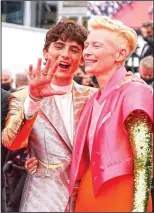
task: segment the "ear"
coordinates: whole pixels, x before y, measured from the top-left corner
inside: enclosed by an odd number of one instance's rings
[[[128,54],[126,49],[125,48],[121,48],[123,49],[120,49],[118,53],[116,55],[116,61],[118,62],[125,61],[125,59],[126,59]]]
[[[84,62],[83,55],[80,62],[80,66],[83,66],[84,64]]]
[[[49,59],[48,58],[48,51],[45,49],[43,49],[43,55],[45,60]]]

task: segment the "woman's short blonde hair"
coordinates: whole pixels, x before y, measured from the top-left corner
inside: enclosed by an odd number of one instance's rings
[[[135,31],[131,28],[125,25],[120,21],[113,19],[110,18],[105,16],[94,16],[88,21],[88,25],[89,31],[99,29],[107,29],[113,32],[116,32],[117,34],[117,41],[114,42],[118,42],[118,38],[119,37],[121,41],[122,38],[125,44],[126,44],[128,49],[127,58],[133,53],[136,48],[137,42],[137,35]]]

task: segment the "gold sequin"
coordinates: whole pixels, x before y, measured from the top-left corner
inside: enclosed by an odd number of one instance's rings
[[[152,128],[152,123],[147,114],[140,110],[136,110],[128,116],[127,120],[125,122],[126,128],[128,132],[129,141],[130,141],[132,149],[132,153],[134,158],[134,189],[133,208],[132,212],[146,212],[147,208],[148,200],[149,200],[150,188],[152,181]]]

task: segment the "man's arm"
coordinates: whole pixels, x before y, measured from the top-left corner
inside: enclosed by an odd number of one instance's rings
[[[6,120],[6,124],[4,130],[3,128],[2,137],[2,142],[5,147],[11,150],[15,150],[27,147],[28,142],[28,138],[30,133],[37,114],[32,118],[33,119],[27,120],[25,119],[24,108],[24,104],[27,93],[27,88],[26,90],[17,92],[13,94],[12,95],[12,96],[9,103],[9,108]]]

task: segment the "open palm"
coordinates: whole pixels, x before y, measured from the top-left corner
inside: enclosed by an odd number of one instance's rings
[[[55,90],[51,88],[51,85],[50,85],[55,72],[56,72],[58,66],[58,62],[57,61],[51,69],[51,60],[50,58],[48,59],[44,69],[42,72],[41,67],[42,60],[40,57],[38,60],[36,69],[33,68],[33,65],[30,65],[29,68],[29,75],[30,79],[29,86],[29,93],[31,97],[38,99],[42,99],[42,98],[54,95],[61,95],[65,94],[64,92]]]

